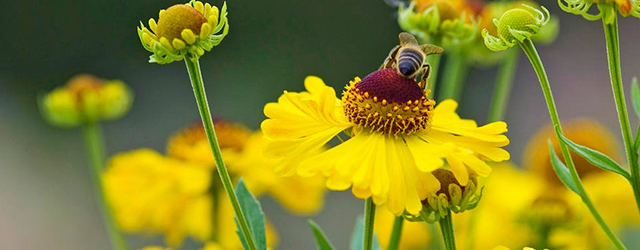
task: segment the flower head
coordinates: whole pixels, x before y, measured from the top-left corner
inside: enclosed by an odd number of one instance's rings
[[[130,90],[122,81],[116,80],[104,80],[91,75],[86,75],[78,75],[70,79],[65,86],[57,88],[43,96],[40,101],[40,106],[43,116],[50,124],[61,127],[74,127],[86,123],[91,123],[103,120],[112,120],[117,119],[127,113],[131,106],[132,100],[132,95]]]
[[[497,37],[490,35],[488,30],[484,29],[482,34],[486,45],[489,49],[496,51],[504,50],[531,37],[539,32],[542,26],[544,26],[549,20],[550,16],[548,11],[545,7],[541,6],[542,11],[523,4],[523,8],[515,8],[507,11],[498,19],[494,19],[494,23],[497,28]]]
[[[355,196],[362,199],[371,197],[377,205],[387,207],[394,215],[401,215],[406,211],[410,214],[418,214],[422,209],[421,201],[440,189],[440,183],[431,172],[444,166],[445,160],[455,177],[463,186],[469,184],[469,175],[487,176],[491,170],[484,160],[502,161],[509,159],[509,153],[502,149],[509,141],[502,133],[506,132],[506,123],[498,122],[478,127],[474,121],[462,119],[454,112],[458,104],[449,99],[436,106],[434,101],[426,99],[427,91],[422,91],[414,80],[401,77],[392,69],[382,69],[362,79],[356,78],[347,85],[341,99],[337,99],[334,89],[327,86],[318,77],[309,77],[304,81],[307,91],[298,93],[285,92],[276,103],[266,104],[264,111],[268,119],[262,123],[262,129],[269,142],[265,149],[265,156],[280,160],[283,166],[279,172],[283,174],[299,174],[305,176],[320,174],[327,176],[327,188],[334,190],[343,190],[350,188]],[[344,142],[326,151],[324,146],[336,136]],[[339,134],[343,133],[351,139],[344,140]]]
[[[465,0],[413,0],[408,7],[400,6],[399,10],[398,21],[402,29],[415,35],[422,41],[427,41],[434,38],[441,38],[444,46],[461,44],[472,40],[477,32],[477,22],[474,16],[474,9],[467,5]]]
[[[229,27],[228,23],[226,1],[223,6],[220,12],[216,6],[212,6],[208,3],[204,4],[199,1],[193,0],[186,4],[180,4],[172,6],[165,10],[160,11],[158,22],[151,18],[148,23],[150,30],[141,23],[137,30],[143,47],[148,51],[153,53],[150,57],[150,62],[162,64],[170,63],[176,61],[183,60],[185,56],[198,57],[202,56],[205,51],[209,51],[215,46],[221,43],[228,32]]]
[[[560,8],[569,13],[583,16],[586,20],[598,20],[603,19],[608,23],[612,23],[617,11],[624,17],[631,15],[636,17],[640,17],[640,1],[636,0],[558,0]],[[597,14],[590,13],[590,9],[594,4],[597,6],[598,10]]]

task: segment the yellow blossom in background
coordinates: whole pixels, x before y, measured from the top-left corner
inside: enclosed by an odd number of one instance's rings
[[[106,198],[112,209],[115,218],[119,225],[125,232],[134,233],[164,234],[169,245],[175,246],[180,245],[184,237],[189,235],[201,240],[207,240],[211,235],[211,220],[212,202],[208,191],[211,181],[211,174],[202,166],[177,160],[164,156],[157,152],[150,149],[140,149],[134,151],[118,154],[111,159],[103,176]]]
[[[500,246],[493,248],[493,250],[511,250],[508,248],[503,246]],[[526,247],[524,247],[523,250],[535,250],[534,248]],[[547,250],[546,248],[545,250]]]
[[[465,247],[467,238],[474,242],[473,249],[488,249],[496,245],[504,245],[517,248],[525,246],[538,246],[552,249],[579,250],[596,250],[605,249],[610,246],[610,242],[582,202],[579,196],[567,189],[557,178],[550,163],[548,147],[546,143],[547,137],[554,141],[554,147],[558,147],[552,128],[547,125],[531,139],[524,153],[525,171],[518,170],[515,166],[493,166],[494,171],[486,180],[483,198],[478,207],[470,213],[466,213],[459,216],[457,231],[459,240]],[[638,226],[639,219],[635,208],[635,202],[632,190],[627,181],[619,175],[601,170],[577,155],[573,155],[575,165],[592,200],[612,229],[618,231],[627,226]],[[604,153],[615,159],[620,159],[620,149],[613,134],[597,122],[589,119],[578,119],[567,123],[563,127],[565,135],[574,142]]]
[[[270,103],[265,106],[264,112],[268,119],[263,122],[261,127],[269,143],[265,149],[266,156],[282,160],[284,168],[278,169],[283,174],[297,173],[303,176],[323,175],[327,177],[327,188],[334,190],[344,190],[350,188],[355,196],[362,199],[371,197],[376,205],[383,206],[395,215],[399,215],[406,211],[411,214],[418,214],[422,208],[422,200],[440,188],[440,183],[430,172],[444,166],[445,160],[461,184],[467,185],[470,173],[486,176],[492,171],[483,159],[498,161],[509,160],[509,153],[501,148],[510,142],[503,134],[507,130],[505,122],[497,122],[478,127],[475,121],[462,119],[455,113],[457,102],[448,99],[436,107],[435,102],[426,98],[427,91],[423,91],[414,80],[401,77],[392,69],[383,69],[375,72],[361,80],[357,78],[346,87],[341,100],[336,97],[335,90],[316,77],[307,77],[305,81],[306,92],[285,92],[276,103]],[[344,131],[351,138],[335,147],[319,153],[327,143]]]
[[[162,247],[156,246],[147,246],[149,247],[145,247],[140,250],[172,250],[169,248]]]
[[[403,223],[402,232],[398,249],[407,250],[416,250],[427,249],[431,240],[431,234],[426,223],[420,222],[416,222],[404,221]],[[374,229],[382,249],[387,249],[393,227],[395,216],[387,210],[381,209],[376,211]]]

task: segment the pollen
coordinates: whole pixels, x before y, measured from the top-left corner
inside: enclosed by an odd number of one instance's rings
[[[428,92],[421,89],[416,81],[399,76],[394,69],[383,69],[370,74],[361,80],[357,78],[346,86],[342,99],[342,103],[344,111],[349,120],[358,125],[362,130],[396,136],[401,135],[406,135],[429,129],[432,119],[435,101],[426,99]]]
[[[156,31],[157,38],[165,38],[171,42],[176,38],[181,39],[182,30],[190,30],[195,34],[199,34],[203,24],[207,23],[207,20],[204,15],[195,8],[184,4],[179,4],[171,7],[162,12],[158,21]]]

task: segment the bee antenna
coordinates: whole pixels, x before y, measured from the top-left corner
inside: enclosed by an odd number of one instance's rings
[[[391,7],[397,8],[398,7],[402,5],[408,5],[406,0],[383,0],[385,3]]]

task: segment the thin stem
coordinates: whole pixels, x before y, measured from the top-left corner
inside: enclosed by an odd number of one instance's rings
[[[426,62],[430,65],[431,69],[430,70],[430,74],[427,80],[427,84],[425,89],[430,89],[431,91],[428,96],[429,99],[433,99],[434,94],[435,92],[436,84],[438,77],[439,66],[441,58],[441,54],[434,54],[426,57]],[[432,44],[437,45],[441,45],[441,39],[438,37],[433,37],[429,42]],[[421,43],[425,43],[425,41],[421,41]]]
[[[446,66],[444,69],[444,73],[441,85],[441,89],[439,92],[438,98],[440,101],[448,99],[453,99],[459,101],[464,85],[469,68],[466,62],[466,57],[459,45],[448,51],[446,59]]]
[[[546,72],[539,56],[532,41],[526,38],[520,45],[531,63],[539,79],[555,132],[558,139],[561,151],[566,164],[570,172],[573,182],[575,183],[583,202],[588,208],[595,219],[617,249],[627,249],[618,238],[614,234],[595,207],[584,188],[568,149],[561,139],[562,134],[562,130],[558,114]]]
[[[104,169],[104,144],[99,124],[94,123],[84,125],[82,132],[91,167],[90,172],[92,185],[96,196],[96,201],[100,210],[101,216],[106,229],[109,235],[111,243],[114,249],[119,250],[127,250],[128,248],[124,235],[120,231],[106,202],[104,195],[103,185],[101,176]]]
[[[448,210],[446,216],[442,218],[441,218],[439,222],[446,250],[456,250],[455,236],[454,231],[452,219],[452,215],[450,210]]]
[[[634,148],[634,141],[629,121],[622,80],[621,72],[619,46],[618,26],[617,15],[613,15],[613,23],[607,23],[603,18],[603,24],[607,48],[608,61],[612,90],[614,97],[624,144],[628,162],[630,166],[631,174],[631,178],[630,182],[632,186],[637,206],[640,212],[640,174],[638,162],[638,156],[637,152]]]
[[[488,116],[488,122],[502,121],[504,117],[509,99],[513,81],[515,73],[517,68],[520,50],[516,48],[511,48],[505,51],[506,55],[500,66],[498,73]]]
[[[388,250],[398,250],[402,232],[404,219],[402,216],[397,216],[394,220],[392,231],[390,237],[389,243],[387,249]]]
[[[185,63],[188,71],[203,124],[215,161],[217,167],[217,171],[221,180],[224,189],[228,196],[231,203],[241,231],[245,239],[250,250],[255,250],[256,246],[245,216],[239,204],[238,199],[234,191],[233,185],[227,169],[222,157],[221,150],[217,139],[213,122],[210,112],[200,68],[198,57],[185,57]]]
[[[367,198],[365,202],[364,220],[363,250],[372,250],[373,246],[373,234],[374,234],[373,230],[375,215],[375,205],[373,202],[372,198]]]

